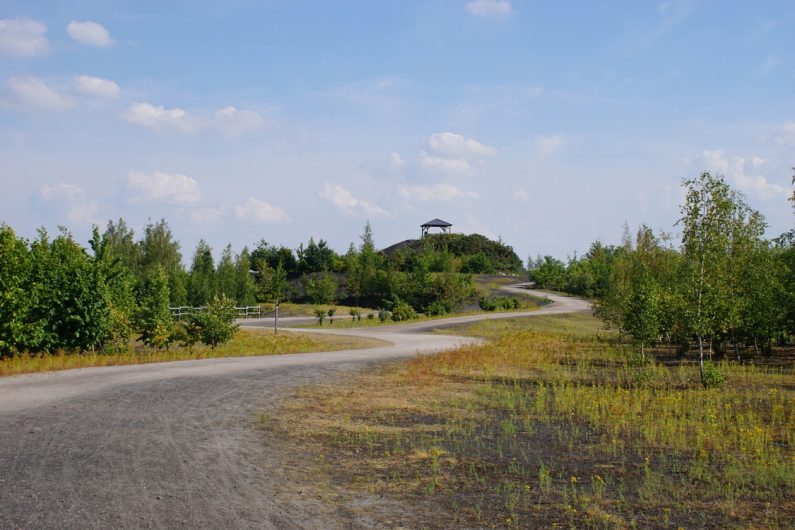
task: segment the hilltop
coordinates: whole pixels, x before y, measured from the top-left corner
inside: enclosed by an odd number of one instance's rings
[[[418,256],[431,252],[449,252],[459,264],[461,272],[484,273],[517,273],[521,272],[523,264],[511,246],[507,245],[500,241],[494,241],[480,234],[429,234],[421,239],[408,239],[385,248],[381,251],[386,257],[391,258],[400,256],[409,261]]]

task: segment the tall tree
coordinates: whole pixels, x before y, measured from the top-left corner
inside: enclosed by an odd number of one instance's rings
[[[137,274],[140,273],[142,263],[142,246],[136,243],[134,237],[134,231],[128,227],[124,219],[120,218],[117,222],[109,221],[102,237],[110,252],[127,268],[132,272]]]
[[[144,229],[144,235],[140,242],[141,252],[141,274],[146,274],[153,271],[157,265],[162,266],[168,278],[170,303],[175,306],[187,304],[186,281],[187,279],[183,265],[179,242],[175,239],[170,228],[164,219],[156,223],[148,222]]]
[[[225,296],[234,300],[236,299],[236,270],[232,253],[231,244],[228,244],[223,251],[218,262],[215,275],[215,294],[219,296]]]
[[[191,305],[196,306],[204,306],[212,299],[215,293],[215,271],[212,254],[212,250],[203,239],[199,241],[195,250],[188,279],[188,300]]]
[[[252,271],[252,264],[248,248],[244,247],[240,254],[236,257],[235,264],[235,298],[238,304],[242,306],[250,306],[256,303],[257,286]]]
[[[141,334],[139,339],[149,346],[159,348],[167,347],[173,334],[173,319],[169,307],[169,297],[168,278],[162,265],[157,264],[146,276],[138,286],[137,293],[139,304],[136,316],[137,327]]]
[[[699,367],[702,383],[706,384],[704,366],[704,342],[714,338],[726,329],[726,317],[730,301],[728,295],[727,275],[732,221],[737,207],[736,198],[723,178],[704,172],[697,179],[685,180],[686,194],[685,203],[681,208],[682,216],[680,220],[683,230],[682,238],[683,254],[686,271],[685,298],[687,315],[698,344]]]
[[[13,230],[3,223],[0,227],[0,357],[16,353],[22,349],[29,347],[35,342],[36,330],[35,322],[32,322],[31,308],[34,301],[31,297],[31,278],[32,256],[25,240],[17,238]]]

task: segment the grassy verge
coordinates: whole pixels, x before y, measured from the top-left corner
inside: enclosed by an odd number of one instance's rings
[[[342,315],[336,314],[333,320],[330,324],[327,316],[322,326],[316,323],[310,324],[300,324],[291,327],[300,328],[325,328],[329,327],[334,328],[356,328],[394,325],[418,322],[425,322],[461,316],[466,316],[484,314],[488,314],[489,312],[478,310],[462,311],[436,316],[419,315],[415,318],[399,321],[394,321],[390,319],[383,321],[379,320],[378,315],[378,311],[370,309],[362,313],[362,320],[353,320],[347,315]],[[547,299],[536,297],[520,297],[519,300],[521,305],[519,308],[507,310],[501,309],[493,312],[521,312],[537,310],[548,302]],[[368,314],[375,315],[372,319],[368,318]]]
[[[351,306],[333,305],[328,304],[324,305],[304,304],[286,302],[280,303],[280,309],[279,313],[280,317],[305,316],[315,316],[315,309],[322,309],[326,311],[331,308],[335,308],[337,317],[349,315],[352,308],[359,310],[361,314],[365,315],[369,312],[373,312],[373,310],[367,308]],[[263,311],[263,316],[273,316],[274,308],[273,304],[260,304]]]
[[[365,348],[383,345],[383,341],[353,337],[296,333],[292,332],[275,335],[270,330],[241,328],[230,341],[213,349],[203,345],[197,345],[189,349],[173,347],[167,350],[154,350],[145,348],[140,345],[132,345],[129,351],[121,353],[101,354],[94,353],[68,354],[62,353],[34,355],[25,354],[0,360],[0,376],[90,367],[138,364],[184,360],[228,357],[255,356]]]
[[[614,337],[603,333],[594,318],[583,314],[476,323],[466,332],[491,337],[493,342],[395,364],[379,371],[360,374],[340,385],[305,388],[285,402],[284,410],[267,420],[279,436],[308,445],[307,453],[319,455],[309,483],[325,483],[321,496],[348,509],[364,510],[375,525],[440,528],[456,527],[663,528],[786,528],[795,517],[795,379],[792,366],[719,365],[728,382],[724,387],[705,390],[699,386],[696,368],[684,362],[645,362]]]

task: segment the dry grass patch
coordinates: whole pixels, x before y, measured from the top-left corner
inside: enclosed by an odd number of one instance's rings
[[[410,509],[388,509],[389,503],[372,503],[370,515],[382,524],[435,528],[470,527],[704,528],[786,528],[795,515],[795,379],[792,365],[776,367],[729,363],[719,365],[729,382],[723,388],[702,390],[696,369],[688,363],[664,364],[642,361],[586,314],[476,323],[468,332],[491,337],[493,342],[415,359],[351,377],[339,385],[306,388],[285,403],[285,410],[272,420],[276,432],[318,456],[319,472],[326,476],[331,500],[345,506],[360,495],[403,501]]]
[[[109,366],[200,359],[230,357],[257,356],[368,348],[386,345],[385,341],[355,337],[288,332],[283,332],[275,336],[271,330],[247,328],[241,328],[231,340],[213,349],[201,344],[188,348],[173,347],[167,350],[148,349],[139,343],[131,344],[127,352],[106,354],[86,352],[78,354],[69,354],[62,352],[50,354],[22,354],[0,360],[0,376],[101,366]]]

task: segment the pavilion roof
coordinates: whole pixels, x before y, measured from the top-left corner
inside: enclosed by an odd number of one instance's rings
[[[430,227],[450,227],[453,225],[452,224],[437,218],[427,222],[420,226],[423,228]]]

